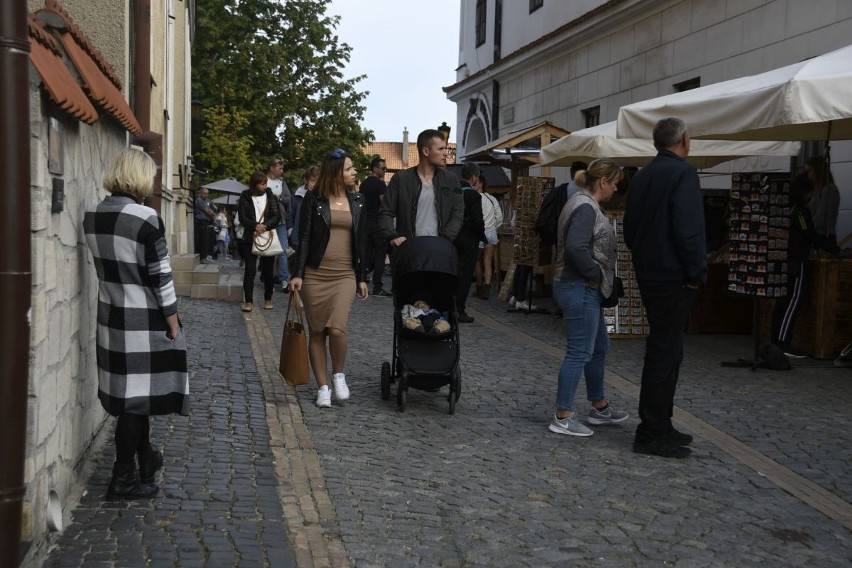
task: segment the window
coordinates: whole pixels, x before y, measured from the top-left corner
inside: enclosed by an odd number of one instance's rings
[[[543,6],[543,1],[545,0],[529,0],[529,13],[531,13],[535,11]]]
[[[686,91],[697,88],[701,86],[700,77],[696,77],[679,83],[674,84],[675,92],[681,92]]]
[[[589,128],[600,124],[600,106],[596,106],[581,111],[584,117],[585,128]]]
[[[476,48],[485,43],[486,31],[486,0],[477,0],[476,7],[476,27],[475,31],[476,35]]]

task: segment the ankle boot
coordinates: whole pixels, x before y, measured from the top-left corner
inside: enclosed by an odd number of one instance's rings
[[[141,484],[134,463],[126,464],[121,464],[117,462],[114,465],[112,477],[109,484],[106,495],[106,499],[110,501],[114,500],[125,499],[129,500],[150,498],[158,492],[158,486],[154,484]]]
[[[137,455],[139,466],[139,475],[141,484],[153,484],[154,482],[156,473],[160,470],[163,464],[163,456],[161,452],[152,446],[145,452],[139,452]]]

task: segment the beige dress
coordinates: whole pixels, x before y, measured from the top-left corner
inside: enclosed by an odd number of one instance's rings
[[[331,210],[331,225],[329,242],[319,268],[306,267],[301,294],[304,303],[307,318],[311,331],[320,331],[327,327],[345,331],[350,310],[355,297],[356,283],[352,257],[352,215],[350,211],[341,211]]]

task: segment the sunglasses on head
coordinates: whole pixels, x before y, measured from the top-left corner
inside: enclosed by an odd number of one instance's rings
[[[330,154],[333,159],[340,159],[346,156],[346,151],[342,149],[337,149]]]

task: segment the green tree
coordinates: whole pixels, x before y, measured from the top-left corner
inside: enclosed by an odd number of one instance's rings
[[[326,152],[340,147],[345,148],[359,160],[361,146],[372,139],[372,132],[363,130],[360,125],[365,108],[362,103],[367,93],[358,91],[357,86],[363,77],[345,80],[343,71],[350,57],[351,47],[339,41],[334,32],[340,18],[326,15],[328,0],[197,0],[197,31],[193,45],[193,97],[209,108],[221,107],[245,112],[247,120],[243,125],[232,124],[236,139],[249,139],[253,167],[261,167],[270,157],[279,156],[286,162],[285,176],[290,184],[297,182],[301,172],[306,166],[319,163]],[[202,140],[217,137],[219,141],[207,143],[212,147],[224,147],[227,143],[226,133],[206,123],[202,131]],[[227,174],[208,163],[213,173]]]
[[[252,145],[251,135],[242,134],[249,122],[249,115],[246,111],[221,105],[216,105],[204,109],[202,115],[206,130],[201,140],[201,151],[198,157],[209,169],[206,181],[232,176],[239,180],[246,182],[252,172],[257,166],[251,157]]]

